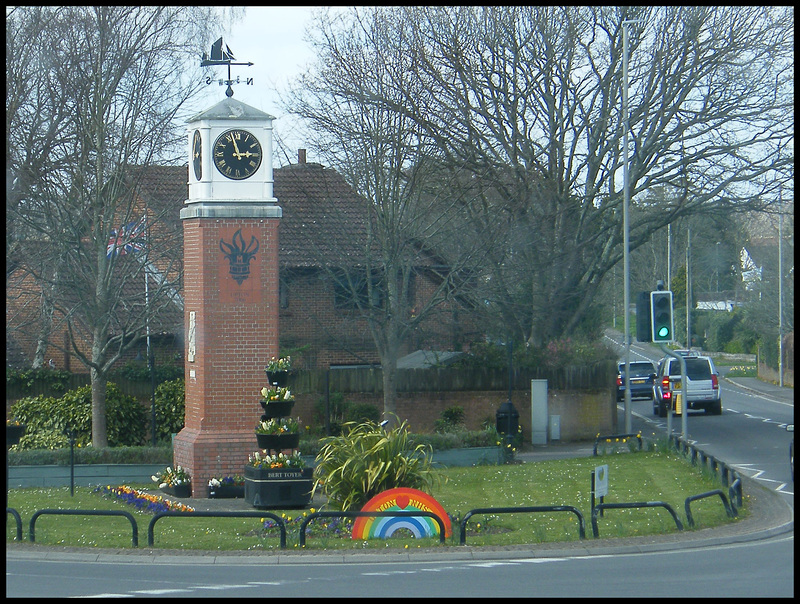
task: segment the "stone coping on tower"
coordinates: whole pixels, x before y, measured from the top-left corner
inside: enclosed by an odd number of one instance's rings
[[[282,217],[282,208],[277,205],[277,198],[256,201],[242,201],[220,202],[198,201],[187,202],[187,206],[180,210],[180,216],[181,220],[204,218],[218,219],[223,218],[252,218],[259,219],[268,218],[273,219]]]

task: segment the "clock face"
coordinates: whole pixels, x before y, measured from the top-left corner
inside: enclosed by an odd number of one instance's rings
[[[193,135],[192,150],[192,160],[195,177],[198,181],[202,179],[202,144],[199,130],[196,130]]]
[[[250,177],[259,169],[262,159],[262,149],[260,143],[253,134],[244,130],[233,129],[222,133],[216,140],[213,147],[213,161],[217,169],[223,176],[235,180],[242,180]]]

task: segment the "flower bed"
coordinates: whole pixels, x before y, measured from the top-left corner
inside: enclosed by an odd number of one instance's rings
[[[192,507],[141,491],[137,490],[125,485],[116,487],[106,486],[98,486],[93,492],[98,493],[105,496],[114,497],[118,500],[135,506],[137,510],[154,514],[170,511],[191,512],[196,511]]]

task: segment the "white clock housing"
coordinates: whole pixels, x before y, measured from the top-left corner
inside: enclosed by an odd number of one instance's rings
[[[232,203],[278,203],[273,194],[273,175],[272,158],[273,148],[272,133],[274,117],[229,97],[207,110],[188,120],[188,155],[191,159],[192,140],[195,130],[199,130],[202,144],[202,162],[201,179],[196,179],[193,169],[188,170],[189,182],[189,197],[186,205],[223,202]],[[212,153],[214,143],[219,135],[231,129],[245,130],[257,138],[260,143],[263,153],[261,164],[251,176],[245,179],[235,180],[226,177],[217,170],[213,163]]]

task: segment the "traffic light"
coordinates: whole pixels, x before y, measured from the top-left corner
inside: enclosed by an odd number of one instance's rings
[[[650,291],[651,315],[651,330],[652,342],[672,342],[674,339],[672,295],[672,291]]]
[[[652,342],[651,331],[651,321],[652,323],[650,300],[650,293],[646,291],[638,292],[636,303],[636,339],[640,342]]]

